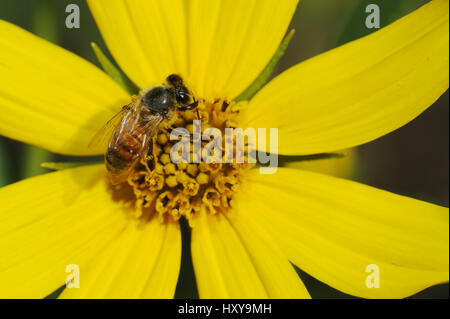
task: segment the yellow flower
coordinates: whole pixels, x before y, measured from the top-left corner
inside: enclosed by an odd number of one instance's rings
[[[432,285],[449,281],[448,209],[341,179],[293,168],[279,168],[275,175],[261,175],[257,169],[248,170],[235,166],[231,176],[221,165],[172,167],[164,158],[166,138],[161,136],[155,149],[158,162],[148,175],[144,168],[132,183],[131,198],[137,198],[142,211],[149,209],[151,215],[130,214],[130,203],[122,191],[117,192],[106,184],[104,165],[94,165],[68,169],[32,178],[0,189],[0,297],[42,298],[65,284],[67,265],[78,265],[80,270],[80,288],[65,289],[61,297],[72,298],[86,297],[173,298],[180,265],[181,241],[178,218],[182,215],[193,221],[191,250],[198,289],[201,298],[305,298],[309,295],[290,262],[324,283],[351,295],[366,297],[405,297]],[[332,152],[369,142],[406,124],[430,106],[448,87],[448,1],[435,0],[378,32],[325,53],[293,67],[270,82],[246,104],[232,102],[263,70],[279,45],[297,5],[296,0],[210,1],[109,1],[89,1],[90,9],[111,52],[118,64],[141,89],[163,82],[169,74],[179,73],[200,101],[201,117],[213,121],[230,120],[232,115],[217,110],[214,101],[230,101],[229,112],[235,112],[232,119],[240,127],[279,128],[279,154],[298,155]],[[86,147],[95,132],[131,98],[120,86],[96,67],[74,55],[4,21],[0,21],[0,103],[2,111],[0,134],[58,153],[73,155],[99,155],[102,150],[92,150]],[[380,272],[380,288],[371,288],[366,283],[369,265],[376,265]],[[179,186],[184,193],[173,193]]]

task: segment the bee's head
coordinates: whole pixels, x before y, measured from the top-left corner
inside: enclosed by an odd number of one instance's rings
[[[189,91],[184,84],[182,79],[179,75],[175,74],[174,74],[167,76],[167,80],[168,84],[174,88],[175,92],[176,101],[180,104],[182,105],[186,105],[190,103],[192,96]]]

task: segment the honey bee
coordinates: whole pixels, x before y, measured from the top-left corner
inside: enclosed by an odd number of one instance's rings
[[[167,85],[154,86],[142,92],[136,101],[125,106],[97,133],[89,144],[90,149],[108,138],[109,142],[105,156],[104,155],[105,164],[109,173],[111,182],[114,185],[124,182],[140,160],[149,154],[149,149],[153,137],[162,123],[170,121],[176,109],[180,111],[192,110],[197,108],[198,103],[184,84],[182,79],[179,75],[173,74],[166,78]]]

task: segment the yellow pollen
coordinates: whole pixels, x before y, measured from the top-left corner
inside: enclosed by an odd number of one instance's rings
[[[196,110],[177,111],[170,128],[161,126],[153,138],[152,144],[147,157],[138,164],[128,180],[136,199],[135,203],[138,212],[142,212],[146,210],[156,211],[156,216],[162,222],[169,218],[177,220],[184,216],[192,227],[196,216],[199,212],[204,211],[209,214],[226,213],[231,209],[233,195],[239,187],[242,174],[252,166],[249,164],[223,163],[196,161],[200,159],[198,155],[193,153],[193,146],[192,135],[194,131],[193,121],[198,120]],[[218,128],[222,134],[222,153],[225,149],[225,128],[235,128],[239,112],[239,104],[221,99],[217,99],[213,102],[199,100],[198,111],[200,116],[202,133],[208,128]],[[171,128],[184,128],[191,134],[190,147],[190,163],[173,163],[170,157],[171,148],[180,140],[170,140],[170,132]],[[234,154],[239,151],[247,155],[246,147],[239,149],[233,146]],[[210,141],[202,141],[201,144],[203,148]],[[138,213],[139,216],[148,216],[143,213]]]

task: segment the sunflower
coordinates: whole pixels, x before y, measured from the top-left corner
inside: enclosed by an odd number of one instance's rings
[[[174,164],[167,158],[171,143],[162,128],[153,141],[152,164],[142,161],[126,183],[118,188],[110,186],[104,164],[75,167],[27,179],[0,189],[0,297],[41,298],[65,284],[68,265],[78,265],[80,272],[80,287],[63,290],[62,298],[172,298],[174,294],[180,267],[181,251],[180,217],[187,219],[192,227],[191,250],[199,296],[205,298],[308,298],[309,294],[291,263],[323,282],[345,293],[368,298],[408,296],[432,285],[448,281],[449,258],[448,235],[448,209],[346,180],[294,168],[280,167],[275,174],[262,174],[248,165],[228,164]],[[302,155],[332,152],[369,142],[402,126],[415,118],[441,96],[448,87],[448,0],[434,0],[383,29],[294,66],[272,80],[252,97],[239,98],[252,87],[279,47],[297,5],[297,0],[209,1],[108,1],[87,2],[106,43],[119,66],[141,90],[163,82],[169,74],[179,74],[199,101],[198,111],[206,127],[279,128],[279,155]],[[125,105],[135,98],[105,73],[86,61],[5,21],[0,21],[0,104],[2,108],[0,134],[56,153],[81,156],[102,154],[102,149],[89,149],[87,145],[98,129]],[[379,269],[380,284],[377,289],[367,285],[368,267],[374,265]],[[191,130],[195,112],[176,115],[176,124]]]

